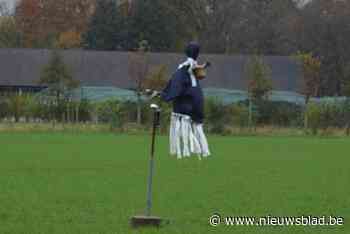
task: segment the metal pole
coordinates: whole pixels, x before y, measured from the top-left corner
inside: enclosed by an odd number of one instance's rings
[[[152,136],[151,155],[149,165],[149,173],[148,182],[147,197],[147,201],[146,216],[150,216],[151,215],[152,201],[152,186],[153,182],[154,164],[154,158],[155,146],[155,142],[156,130],[159,124],[160,111],[159,108],[157,109],[155,109],[154,114],[153,125]]]

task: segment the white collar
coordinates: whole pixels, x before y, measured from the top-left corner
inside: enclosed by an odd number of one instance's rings
[[[180,69],[185,66],[189,66],[188,72],[189,72],[191,78],[192,86],[192,87],[196,87],[197,85],[197,80],[193,72],[193,70],[197,65],[197,61],[192,58],[190,58],[188,57],[186,61],[178,66],[178,69]]]

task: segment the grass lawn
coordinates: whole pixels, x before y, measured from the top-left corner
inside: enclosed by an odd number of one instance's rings
[[[160,229],[131,230],[129,226],[129,217],[144,212],[150,136],[126,136],[95,134],[71,134],[55,133],[51,134],[9,133],[0,133],[0,234],[54,234],[58,233],[81,234],[99,234],[156,233],[173,234],[232,233],[288,233],[292,234],[305,233],[350,233],[350,139],[341,138],[325,139],[316,138],[250,137],[209,137],[213,157],[200,161],[195,158],[180,160],[168,156],[167,137],[158,138],[156,168],[154,186],[154,214],[170,219],[171,223]],[[225,216],[292,216],[311,215],[315,216],[328,215],[339,216],[345,218],[345,225],[338,227],[246,227],[228,227],[224,225],[214,228],[209,226],[208,219],[214,213],[219,213]]]

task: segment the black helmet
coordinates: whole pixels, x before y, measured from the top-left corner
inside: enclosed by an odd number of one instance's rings
[[[185,50],[185,52],[186,56],[195,60],[197,60],[198,57],[200,52],[200,47],[198,43],[196,42],[190,42],[187,46]]]

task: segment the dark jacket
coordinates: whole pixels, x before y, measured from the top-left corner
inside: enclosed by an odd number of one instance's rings
[[[162,99],[167,102],[173,102],[173,112],[191,116],[192,120],[197,123],[203,123],[204,117],[204,99],[202,89],[198,80],[197,81],[197,87],[192,87],[191,77],[187,70],[188,70],[188,67],[184,67],[177,70],[174,74],[161,94]]]

